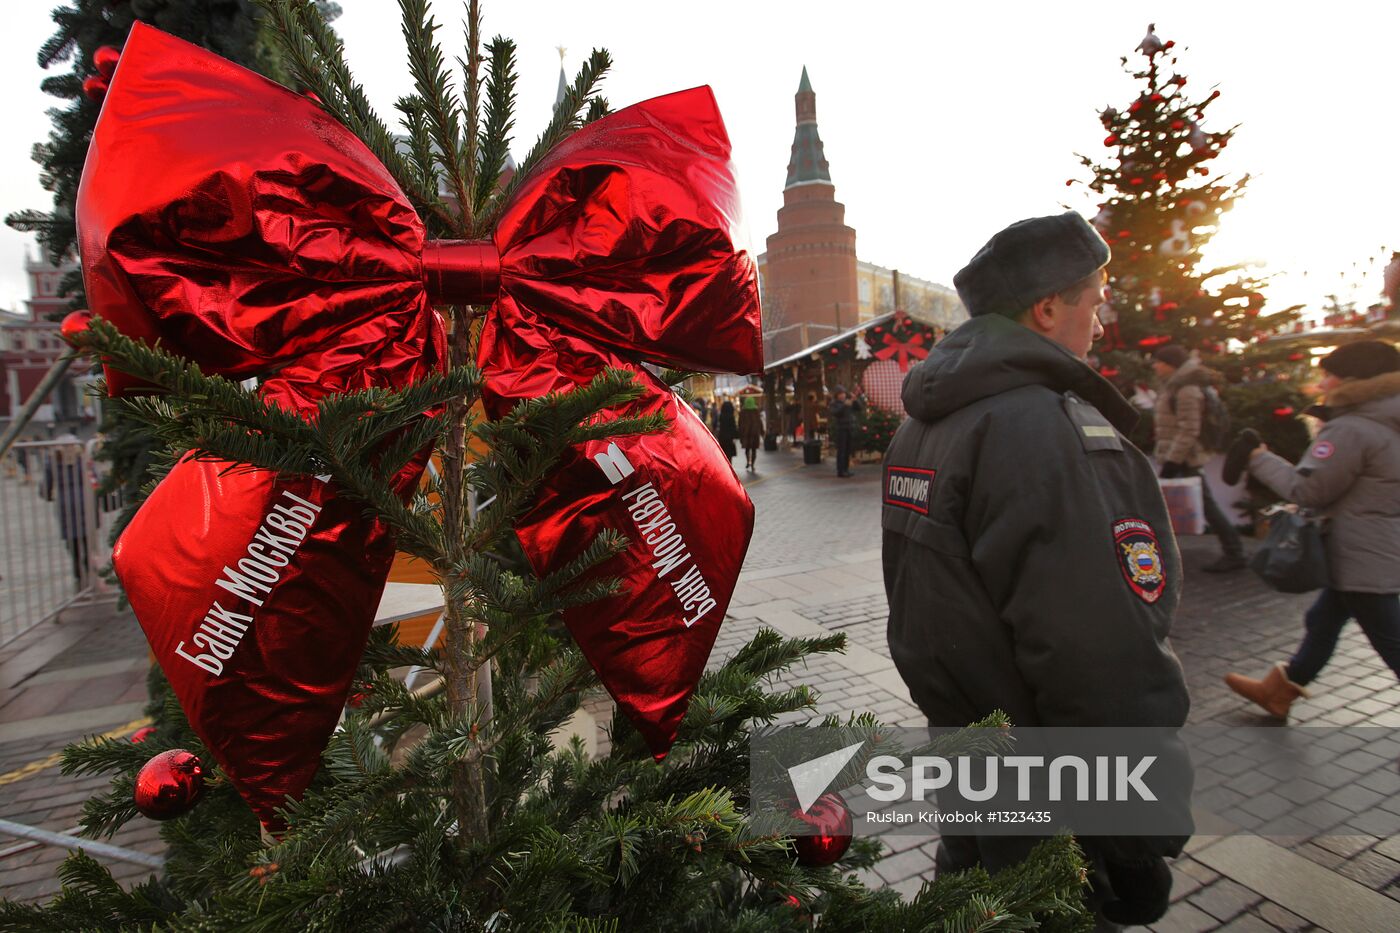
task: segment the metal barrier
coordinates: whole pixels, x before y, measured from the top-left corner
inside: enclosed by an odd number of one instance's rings
[[[110,555],[107,541],[112,521],[121,506],[118,496],[96,496],[102,465],[92,457],[93,442],[84,443],[71,436],[55,440],[14,443],[0,461],[0,646],[72,606],[115,598],[101,573]]]

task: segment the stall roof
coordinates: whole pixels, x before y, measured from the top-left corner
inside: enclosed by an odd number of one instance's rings
[[[885,323],[894,319],[896,312],[891,311],[875,317],[861,323],[852,328],[837,334],[777,361],[765,365],[765,372],[772,370],[779,367],[791,364],[839,343],[853,335],[860,333],[873,326]]]

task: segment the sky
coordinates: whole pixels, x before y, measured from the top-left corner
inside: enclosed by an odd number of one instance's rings
[[[701,5],[649,2],[483,2],[484,36],[502,34],[517,40],[520,77],[514,154],[523,156],[549,118],[559,75],[561,45],[570,79],[593,46],[609,49],[615,65],[603,88],[614,108],[702,83],[714,87],[733,142],[751,247],[757,254],[775,228],[794,128],[794,96],[804,64],[816,92],[819,126],[834,183],[862,259],[944,284],[997,229],[1024,217],[1075,209],[1092,217],[1098,202],[1081,183],[1090,177],[1074,155],[1106,156],[1098,114],[1105,106],[1126,107],[1138,86],[1119,66],[1154,21],[1160,38],[1173,40],[1193,100],[1220,88],[1204,128],[1240,127],[1215,166],[1230,175],[1251,174],[1248,193],[1225,219],[1205,258],[1219,263],[1250,261],[1272,276],[1270,302],[1319,304],[1331,292],[1366,306],[1380,297],[1380,270],[1400,243],[1400,81],[1394,66],[1394,43],[1400,32],[1400,4],[1332,0],[1327,4],[1118,0],[1083,16],[1081,5],[1013,0],[995,4],[717,0]],[[7,134],[0,141],[0,212],[50,205],[29,150],[49,127],[35,54],[51,29],[50,0],[9,3],[0,43]],[[394,0],[340,0],[345,13],[335,22],[354,70],[382,118],[393,120],[393,100],[411,90]],[[21,264],[30,236],[0,228],[0,308],[19,310],[27,291]],[[463,4],[433,3],[448,54],[461,54]]]

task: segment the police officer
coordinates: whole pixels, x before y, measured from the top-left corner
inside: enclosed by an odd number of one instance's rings
[[[890,611],[888,635],[892,656],[913,697],[933,727],[958,727],[1003,709],[1016,726],[1170,726],[1171,755],[1190,773],[1174,730],[1184,724],[1190,703],[1179,663],[1166,641],[1181,589],[1181,562],[1152,465],[1124,436],[1138,419],[1134,408],[1084,360],[1103,330],[1097,319],[1110,250],[1080,214],[1068,213],[1019,221],[996,234],[953,279],[971,319],[946,337],[906,378],[901,398],[909,417],[899,428],[885,458],[882,511],[884,576]],[[1187,837],[1142,836],[1080,839],[1097,870],[1092,899],[1101,925],[1153,922],[1168,906],[1170,875],[1162,856],[1177,856]],[[1036,839],[946,835],[939,854],[940,869],[960,870],[980,863],[993,872],[1024,857]],[[1173,804],[1189,815],[1189,788]]]

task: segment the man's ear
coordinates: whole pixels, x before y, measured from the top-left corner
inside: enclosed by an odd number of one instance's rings
[[[1037,332],[1047,332],[1053,329],[1055,321],[1055,312],[1052,306],[1055,299],[1051,296],[1041,299],[1032,305],[1026,315],[1026,322]]]

